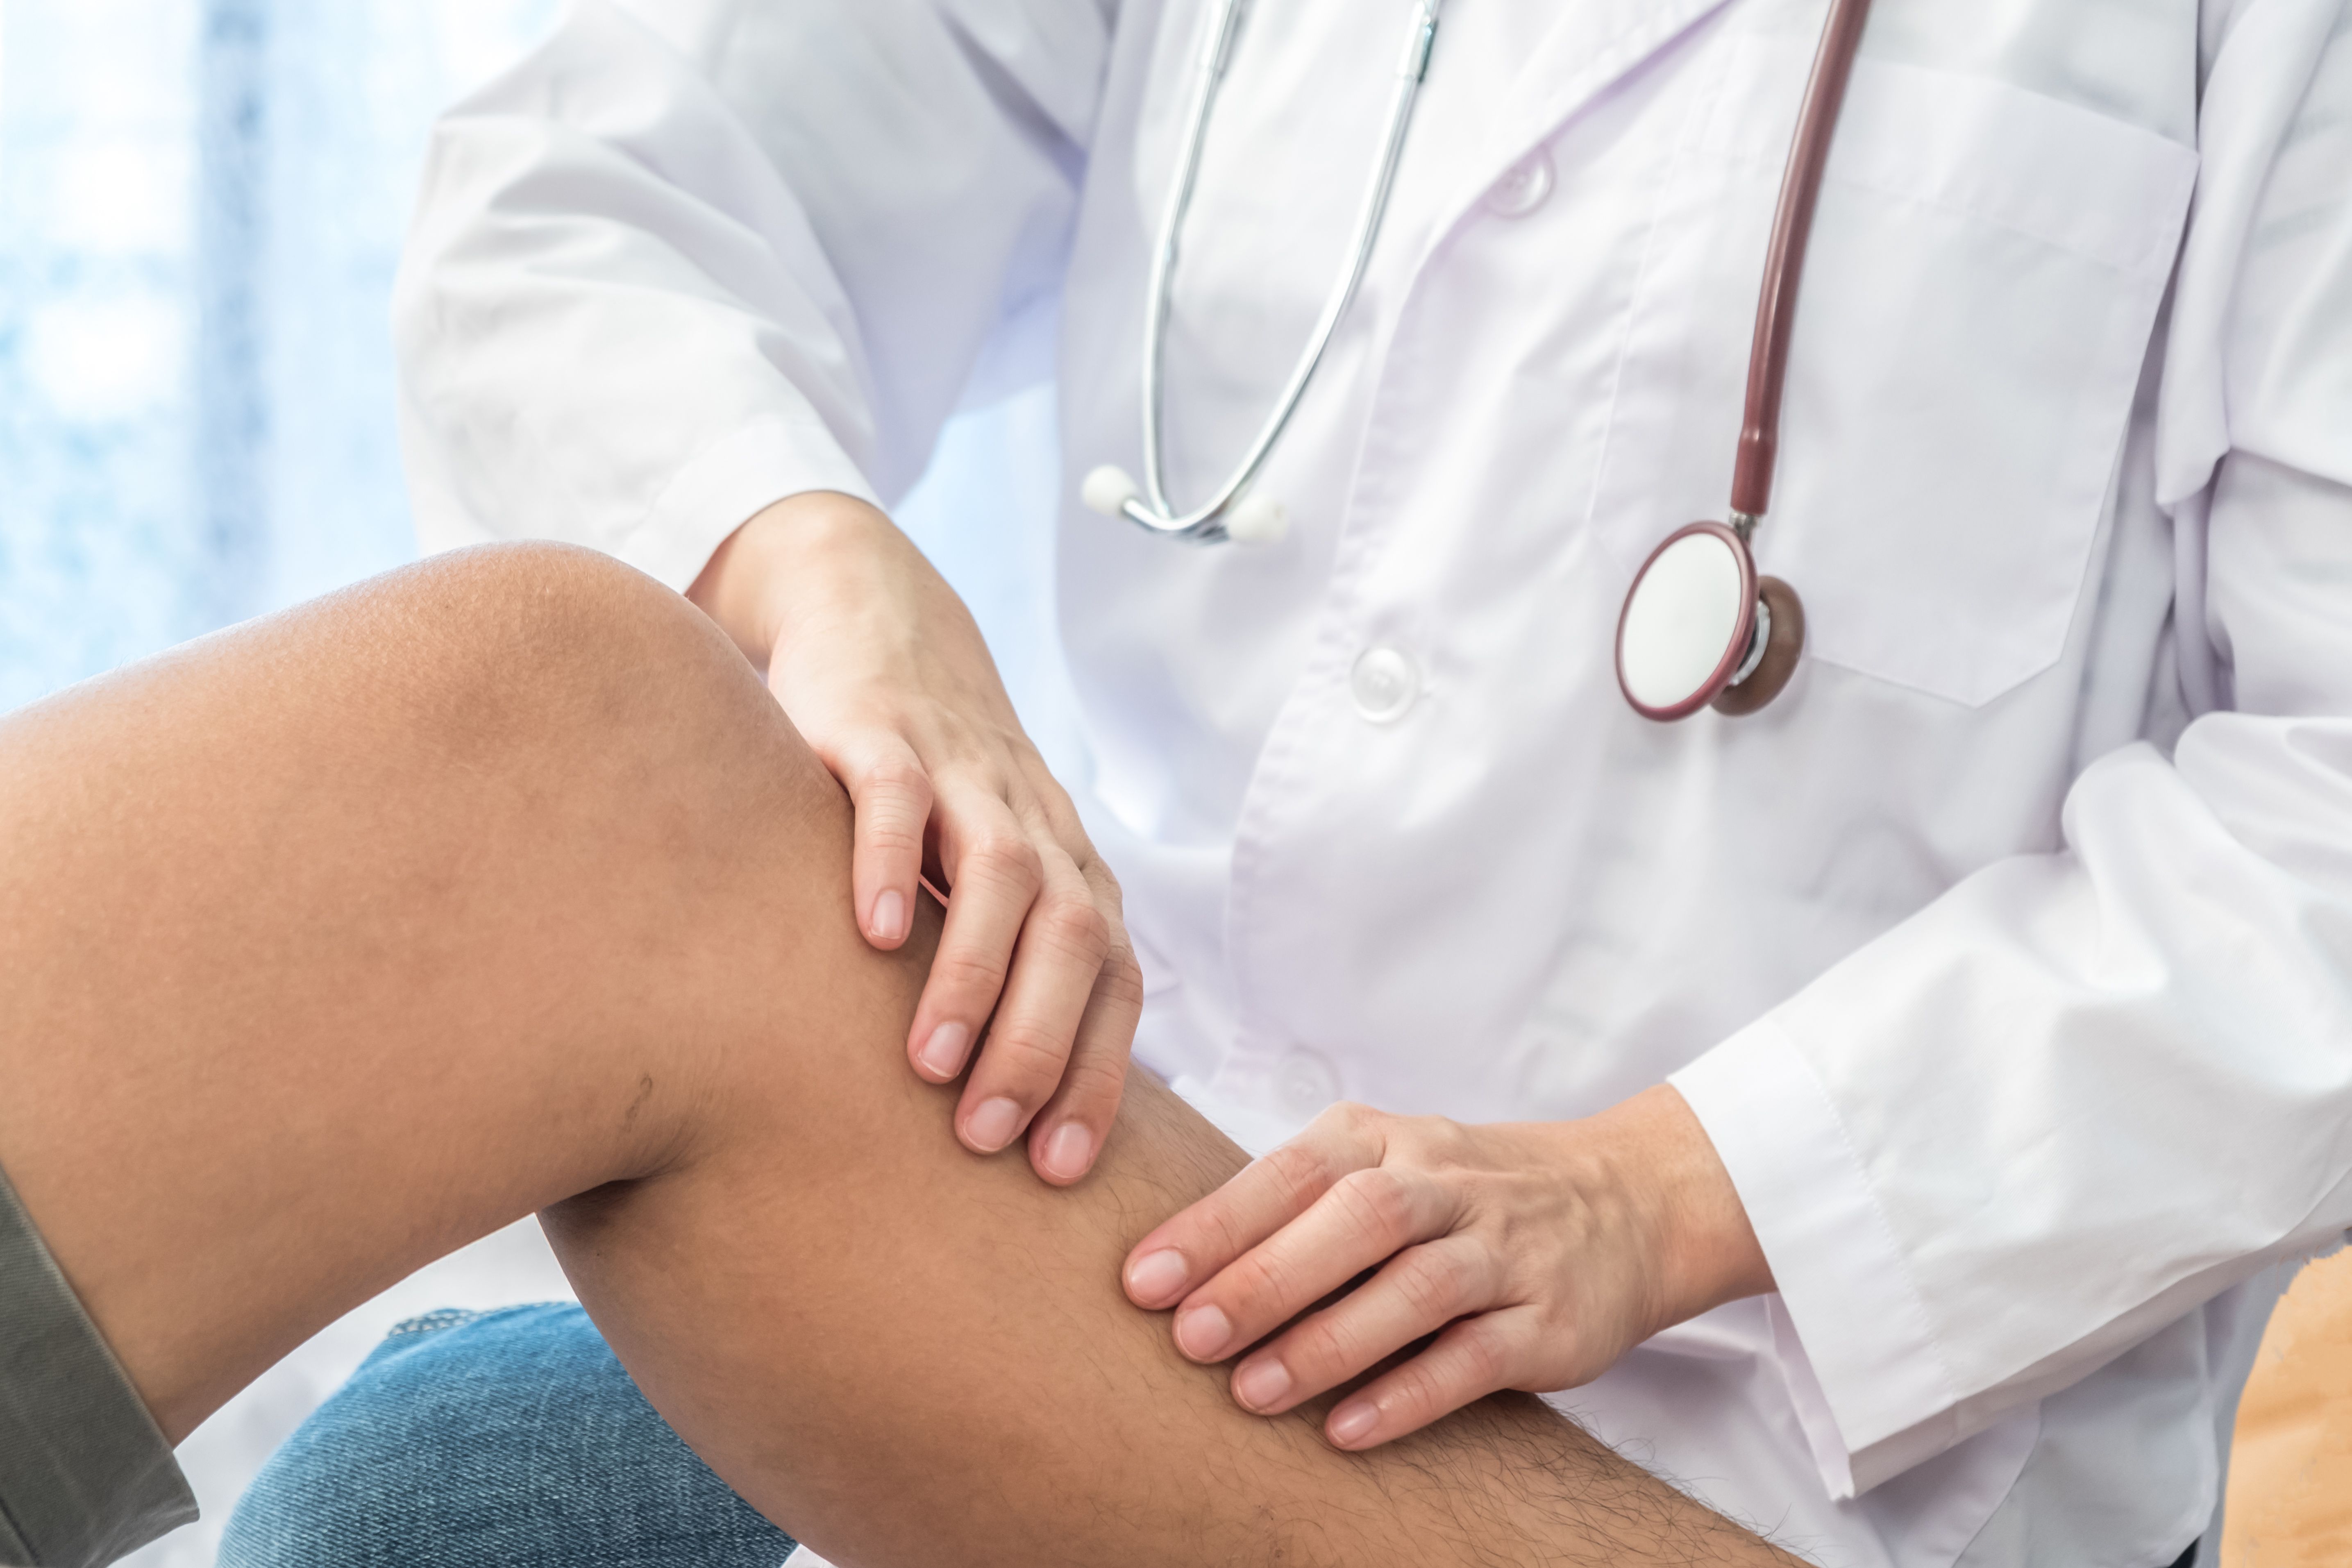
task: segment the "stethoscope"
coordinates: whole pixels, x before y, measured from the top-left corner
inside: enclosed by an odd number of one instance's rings
[[[1795,671],[1805,638],[1802,604],[1790,584],[1756,570],[1750,542],[1769,506],[1789,344],[1803,259],[1825,163],[1871,0],[1832,0],[1781,184],[1760,293],[1727,521],[1693,522],[1669,534],[1643,563],[1628,591],[1615,637],[1619,687],[1636,711],[1656,721],[1680,720],[1706,706],[1730,716],[1754,712],[1774,700]],[[1092,510],[1128,519],[1161,536],[1193,542],[1275,542],[1287,528],[1281,503],[1251,489],[1297,407],[1364,275],[1392,188],[1415,99],[1427,69],[1437,24],[1439,0],[1414,0],[1375,176],[1356,218],[1349,263],[1267,419],[1226,482],[1201,507],[1179,515],[1167,499],[1161,447],[1162,352],[1172,272],[1215,95],[1230,59],[1245,0],[1217,0],[1187,112],[1182,155],[1163,213],[1150,274],[1142,359],[1143,485],[1114,465],[1097,468],[1084,480],[1081,498]]]

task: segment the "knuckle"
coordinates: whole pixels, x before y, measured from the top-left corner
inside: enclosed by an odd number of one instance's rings
[[[1351,1101],[1339,1101],[1327,1108],[1317,1119],[1317,1125],[1354,1141],[1360,1141],[1384,1131],[1382,1125],[1388,1119],[1386,1114],[1366,1105]]]
[[[1381,1167],[1372,1167],[1351,1172],[1335,1184],[1334,1194],[1358,1228],[1378,1240],[1395,1246],[1409,1237],[1413,1228],[1415,1205],[1408,1184],[1394,1172]]]
[[[1033,842],[1016,832],[991,830],[980,835],[965,856],[966,867],[984,876],[1034,889],[1043,882],[1043,859]]]
[[[1074,841],[1073,858],[1080,871],[1097,898],[1117,916],[1123,910],[1123,889],[1118,879],[1089,841],[1080,835]]]
[[[1456,1274],[1463,1300],[1469,1306],[1483,1307],[1494,1304],[1506,1291],[1508,1276],[1508,1251],[1498,1251],[1491,1237],[1472,1247],[1451,1249],[1451,1261]]]
[[[1055,837],[1089,889],[1116,903],[1119,894],[1118,882],[1097,853],[1076,811],[1064,796],[1058,806],[1047,812]]]
[[[1049,827],[1057,840],[1066,843],[1083,842],[1083,830],[1071,800],[1039,763],[1034,768],[1026,765],[1029,758],[1023,758],[1024,765],[1017,770],[1016,780],[1036,818]]]
[[[929,799],[932,787],[929,773],[916,758],[902,752],[895,752],[871,761],[857,770],[857,789],[861,795],[869,792],[896,793]]]
[[[1032,919],[1041,938],[1053,948],[1081,961],[1089,969],[1099,969],[1110,949],[1109,922],[1091,900],[1078,891],[1052,894],[1041,900]]]
[[[912,814],[886,813],[869,805],[861,815],[858,826],[860,837],[867,851],[897,856],[911,856],[919,853],[923,839],[919,818]]]
[[[1502,1335],[1483,1325],[1475,1323],[1465,1328],[1454,1349],[1454,1358],[1467,1382],[1483,1391],[1502,1387],[1509,1382],[1509,1358]]]
[[[1072,1107],[1081,1108],[1105,1103],[1115,1108],[1123,1094],[1126,1061],[1124,1056],[1105,1052],[1073,1056],[1061,1075],[1059,1092]]]
[[[1279,1258],[1255,1252],[1235,1268],[1234,1282],[1234,1300],[1242,1319],[1246,1322],[1266,1313],[1285,1313],[1286,1304],[1290,1301],[1294,1275],[1288,1265]]]
[[[964,997],[979,997],[991,1002],[1002,990],[1007,969],[1003,958],[967,945],[960,945],[951,951],[942,951],[933,962],[932,981],[944,986],[952,994]]]
[[[1474,1140],[1470,1130],[1459,1122],[1442,1117],[1413,1118],[1410,1125],[1410,1131],[1417,1147],[1426,1152],[1425,1156],[1430,1163],[1458,1166],[1468,1162],[1474,1149]]]
[[[1067,1056],[1066,1047],[1033,1026],[1001,1024],[991,1030],[982,1057],[992,1080],[1015,1091],[1024,1090],[1041,1098],[1061,1080]]]
[[[1441,1166],[1444,1162],[1444,1140],[1439,1131],[1444,1123],[1440,1117],[1397,1117],[1373,1112],[1379,1119],[1381,1144],[1422,1166]]]
[[[1310,1142],[1297,1141],[1281,1146],[1265,1156],[1264,1167],[1286,1200],[1295,1206],[1330,1185],[1329,1166],[1321,1150]]]
[[[1299,1372],[1309,1374],[1312,1381],[1348,1376],[1377,1358],[1377,1351],[1367,1342],[1364,1333],[1346,1314],[1337,1311],[1321,1314],[1296,1331],[1297,1352],[1285,1358],[1296,1362]]]
[[[1412,1363],[1399,1375],[1397,1402],[1414,1424],[1424,1423],[1444,1413],[1451,1403],[1444,1381],[1438,1372],[1426,1365],[1425,1357]]]
[[[1425,1331],[1459,1315],[1470,1283],[1465,1268],[1452,1255],[1424,1247],[1410,1254],[1396,1276],[1396,1288]]]
[[[1077,876],[1087,879],[1087,888],[1119,931],[1119,939],[1127,935],[1127,897],[1108,866],[1094,858],[1094,849],[1087,846],[1084,855],[1077,858]]]
[[[973,791],[979,799],[987,803],[992,810],[1001,810],[1009,825],[1019,825],[1024,833],[1028,829],[1023,813],[1013,795],[1005,772],[993,756],[981,755],[968,759],[961,767],[959,776],[961,782]]]
[[[1142,972],[1131,950],[1121,942],[1104,961],[1097,983],[1097,994],[1101,1001],[1123,1013],[1139,1011],[1145,999]]]
[[[1356,1126],[1360,1116],[1367,1108],[1356,1102],[1340,1100],[1329,1105],[1318,1114],[1311,1125],[1318,1129],[1327,1127],[1335,1131],[1348,1131]]]
[[[1213,1202],[1201,1211],[1202,1228],[1207,1232],[1217,1257],[1233,1258],[1244,1255],[1256,1238],[1241,1229],[1237,1216],[1224,1205]]]

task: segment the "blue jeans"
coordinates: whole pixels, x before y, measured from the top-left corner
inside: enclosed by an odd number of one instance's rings
[[[539,1305],[488,1312],[442,1311],[402,1324],[272,1458],[233,1511],[217,1561],[223,1568],[778,1568],[794,1543],[738,1497],[687,1447],[642,1396],[584,1313],[574,1305]]]

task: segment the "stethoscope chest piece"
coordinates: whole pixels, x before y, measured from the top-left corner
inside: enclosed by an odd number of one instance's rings
[[[1748,541],[1769,508],[1786,369],[1802,263],[1838,116],[1871,0],[1831,0],[1800,112],[1768,247],[1748,373],[1745,406],[1730,492],[1730,523],[1696,522],[1675,531],[1648,557],[1629,591],[1618,626],[1614,664],[1622,692],[1635,710],[1652,720],[1675,721],[1708,706],[1726,715],[1752,714],[1786,687],[1803,651],[1803,606],[1787,583],[1757,574]],[[1287,519],[1280,504],[1252,490],[1361,282],[1394,182],[1412,108],[1431,58],[1440,0],[1411,0],[1406,46],[1397,68],[1380,160],[1355,220],[1347,265],[1263,427],[1223,487],[1194,510],[1179,514],[1168,500],[1161,452],[1162,355],[1179,238],[1199,169],[1210,113],[1247,0],[1213,0],[1208,41],[1196,69],[1179,167],[1171,187],[1152,256],[1141,357],[1143,479],[1108,465],[1089,472],[1080,490],[1087,506],[1171,539],[1271,543],[1282,537]]]
[[[1801,603],[1787,583],[1757,574],[1748,543],[1734,528],[1706,521],[1680,528],[1663,542],[1642,566],[1625,600],[1615,641],[1618,681],[1630,704],[1647,719],[1677,721],[1708,705],[1731,716],[1753,712],[1769,703],[1788,682],[1801,657],[1805,632]]]
[[[1678,721],[1706,706],[1732,717],[1753,713],[1771,701],[1789,682],[1802,652],[1806,628],[1801,603],[1785,581],[1758,575],[1748,542],[1770,501],[1787,360],[1801,265],[1836,121],[1868,13],[1870,0],[1832,0],[1803,100],[1770,239],[1748,366],[1746,404],[1731,486],[1729,523],[1693,522],[1671,533],[1641,566],[1620,615],[1615,666],[1622,693],[1636,710],[1652,721]]]

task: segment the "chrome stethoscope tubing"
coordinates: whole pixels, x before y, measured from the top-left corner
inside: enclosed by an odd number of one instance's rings
[[[1085,479],[1084,498],[1090,508],[1126,518],[1157,534],[1187,541],[1269,542],[1280,536],[1286,523],[1280,504],[1250,490],[1294,414],[1367,269],[1399,168],[1412,110],[1432,55],[1440,0],[1412,0],[1410,30],[1397,69],[1379,163],[1352,228],[1348,268],[1329,297],[1269,416],[1227,480],[1202,506],[1179,515],[1167,496],[1163,455],[1163,353],[1172,280],[1183,225],[1196,183],[1209,119],[1241,25],[1245,0],[1215,0],[1216,8],[1188,110],[1181,161],[1169,193],[1150,273],[1141,364],[1143,484],[1113,467],[1097,468]]]

